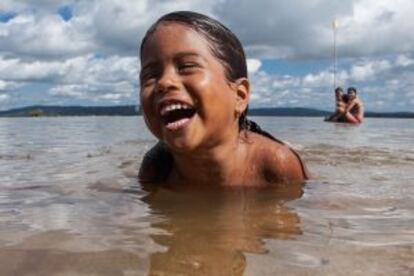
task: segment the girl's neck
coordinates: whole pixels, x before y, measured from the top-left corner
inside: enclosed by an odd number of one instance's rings
[[[175,183],[179,183],[184,185],[199,186],[224,186],[239,185],[243,181],[245,169],[244,165],[248,156],[247,147],[246,142],[237,135],[237,138],[227,143],[218,145],[216,147],[198,151],[196,154],[173,154],[174,160],[174,166],[170,178]]]

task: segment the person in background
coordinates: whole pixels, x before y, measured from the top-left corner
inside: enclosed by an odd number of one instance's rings
[[[353,87],[348,87],[347,94],[343,94],[343,89],[340,87],[336,87],[335,92],[336,109],[335,113],[325,119],[325,121],[346,123],[357,124],[362,123],[364,116],[364,110],[362,101],[357,97],[357,90]]]
[[[344,94],[342,87],[337,87],[335,90],[335,95],[336,111],[330,116],[325,119],[325,121],[341,122],[345,122],[345,120],[344,113],[349,99],[347,94]]]
[[[364,118],[364,109],[363,104],[359,97],[357,95],[357,91],[355,87],[349,87],[347,91],[347,93],[349,98],[349,102],[348,102],[344,113],[345,115],[346,122],[356,124],[361,124]]]

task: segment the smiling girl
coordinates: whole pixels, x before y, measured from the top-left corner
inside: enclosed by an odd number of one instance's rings
[[[264,187],[284,183],[302,183],[306,178],[306,169],[298,154],[278,140],[262,130],[253,122],[246,118],[248,104],[250,96],[250,85],[247,76],[246,58],[240,42],[234,34],[219,22],[204,15],[192,12],[174,12],[161,17],[148,31],[143,39],[140,50],[141,65],[140,82],[141,86],[140,99],[146,124],[159,141],[144,157],[138,177],[142,183],[158,183],[172,188],[181,187],[198,187],[245,186]]]

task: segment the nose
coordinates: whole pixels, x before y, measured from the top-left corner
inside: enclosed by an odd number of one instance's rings
[[[166,68],[158,80],[156,90],[158,92],[167,92],[178,88],[178,77],[175,71],[175,68]]]

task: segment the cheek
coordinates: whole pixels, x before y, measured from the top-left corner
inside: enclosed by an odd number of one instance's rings
[[[195,81],[193,83],[194,90],[199,91],[199,97],[203,99],[204,102],[211,105],[205,107],[209,109],[214,109],[219,106],[223,104],[227,105],[228,108],[230,108],[229,101],[232,101],[233,96],[232,92],[233,92],[228,84],[226,79],[221,76],[217,76],[213,74],[208,74],[193,80]]]
[[[151,99],[151,94],[147,91],[144,89],[143,88],[140,92],[140,100],[141,108],[144,114],[144,115],[148,115],[149,112],[151,112],[151,102],[150,97]]]
[[[149,89],[142,89],[140,93],[140,97],[141,111],[142,109],[144,119],[149,129],[155,134],[156,130],[158,124],[156,116],[156,112],[154,108],[153,107],[153,102],[152,97],[153,99],[153,93],[151,93]]]
[[[214,85],[209,86],[210,89],[208,91],[203,97],[204,101],[202,102],[203,108],[205,112],[205,116],[214,120],[214,123],[220,122],[224,124],[233,120],[236,101],[235,100],[234,93],[229,87],[226,83],[222,83],[214,82]]]

